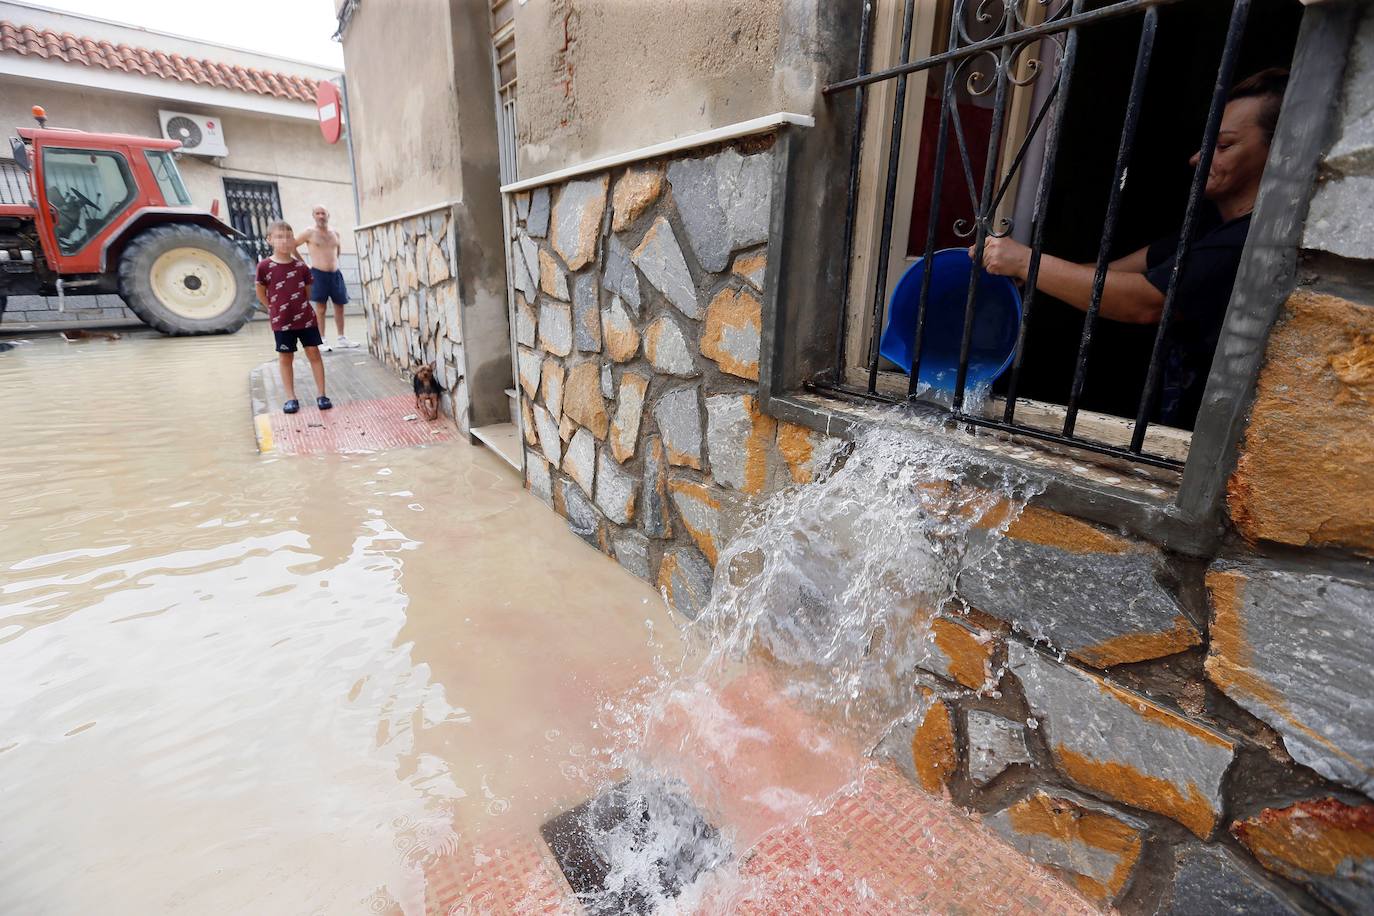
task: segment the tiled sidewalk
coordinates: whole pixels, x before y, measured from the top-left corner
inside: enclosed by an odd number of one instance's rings
[[[459,435],[451,419],[443,416],[432,422],[416,416],[413,393],[405,381],[393,374],[362,349],[325,352],[326,386],[335,408],[322,412],[315,407],[315,386],[303,354],[296,357],[296,391],[302,409],[290,416],[280,410],[285,397],[276,359],[259,365],[250,375],[250,390],[255,434],[260,452],[285,455],[365,452],[437,443],[454,439]]]
[[[1067,885],[1038,868],[986,828],[941,799],[926,794],[889,765],[864,761],[847,748],[834,731],[791,706],[758,679],[745,677],[716,694],[731,726],[720,730],[730,748],[729,779],[720,774],[720,747],[712,747],[709,733],[695,735],[692,758],[678,765],[716,774],[717,813],[738,837],[758,837],[737,857],[738,879],[723,882],[733,896],[726,903],[708,881],[700,916],[728,913],[750,916],[946,914],[1016,916],[1091,914],[1099,912]],[[426,868],[426,914],[576,914],[582,912],[550,851],[537,836],[498,835],[470,837],[451,855],[430,863]],[[772,823],[757,802],[765,786],[773,797],[820,797],[850,781],[822,813],[798,821],[773,806]],[[668,722],[662,737],[667,746],[680,723]],[[693,782],[700,780],[669,766],[665,771]],[[739,741],[739,734],[758,734],[759,739]],[[849,757],[842,773],[838,757]],[[766,721],[767,735],[757,730]]]

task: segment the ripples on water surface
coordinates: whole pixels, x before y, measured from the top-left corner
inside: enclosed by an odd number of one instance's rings
[[[247,372],[271,355],[269,335],[256,326],[231,337],[174,340],[137,333],[113,343],[40,338],[0,356],[0,507],[0,913],[349,913],[363,911],[381,890],[411,913],[421,912],[423,855],[451,849],[459,833],[499,820],[532,830],[547,812],[586,797],[575,760],[591,740],[596,697],[634,683],[652,667],[645,620],[671,630],[654,593],[550,524],[546,508],[521,493],[513,475],[485,451],[460,446],[341,457],[263,459],[254,448],[247,398]]]
[[[747,863],[750,844],[821,810],[862,777],[861,752],[913,703],[911,671],[927,650],[925,615],[948,601],[979,527],[1006,521],[1023,484],[1008,479],[997,492],[961,488],[954,451],[892,433],[860,442],[842,468],[809,486],[773,496],[722,551],[714,599],[693,628],[689,661],[657,594],[570,535],[491,453],[457,444],[374,455],[268,459],[253,449],[245,376],[272,351],[261,326],[227,338],[172,340],[148,335],[75,345],[47,338],[0,356],[0,409],[7,437],[0,470],[0,913],[293,914],[425,909],[425,865],[459,850],[477,865],[503,856],[487,839],[516,836],[535,849],[541,822],[594,796],[643,815],[585,833],[608,862],[605,906],[632,899],[677,912],[728,912],[776,893]],[[810,860],[793,889],[806,886],[818,866]]]

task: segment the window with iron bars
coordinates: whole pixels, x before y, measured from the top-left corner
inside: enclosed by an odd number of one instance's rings
[[[858,75],[825,88],[826,95],[855,94],[855,134],[845,226],[848,272],[835,366],[815,387],[891,402],[913,400],[939,404],[957,421],[1163,468],[1182,468],[1192,431],[1163,424],[1158,406],[1172,338],[1190,265],[1191,244],[1215,221],[1204,191],[1232,84],[1252,72],[1289,65],[1302,8],[1293,0],[871,0],[865,4]],[[970,380],[980,288],[999,280],[979,270],[970,273],[953,322],[952,378],[932,387],[921,370],[921,356],[932,320],[933,254],[944,248],[967,248],[979,264],[991,240],[1009,237],[1030,249],[1009,366],[993,385],[980,388]],[[1110,264],[1159,238],[1172,258],[1158,321],[1127,326],[1100,314]],[[1048,254],[1092,266],[1091,296],[1085,308],[1074,308],[1037,289],[1037,271]],[[909,370],[889,362],[879,351],[895,289],[906,271],[916,313],[908,342]]]

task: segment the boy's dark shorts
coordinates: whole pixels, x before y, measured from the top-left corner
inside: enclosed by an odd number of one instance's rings
[[[343,305],[349,302],[344,276],[340,270],[326,271],[311,268],[312,280],[312,286],[310,294],[310,302],[318,304],[322,304],[331,299],[337,305]]]
[[[274,331],[275,343],[275,350],[280,353],[296,353],[298,340],[303,347],[319,347],[323,343],[318,326],[301,329]]]

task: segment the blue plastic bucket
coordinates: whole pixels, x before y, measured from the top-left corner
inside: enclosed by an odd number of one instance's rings
[[[939,250],[934,254],[918,380],[939,390],[951,391],[955,388],[972,262],[965,248]],[[1009,367],[1013,359],[1021,316],[1021,296],[1011,278],[981,273],[974,312],[973,332],[967,378],[969,389],[991,384]],[[897,285],[889,302],[887,323],[880,342],[881,355],[910,373],[922,281],[925,268],[924,258],[919,258],[906,271]]]

